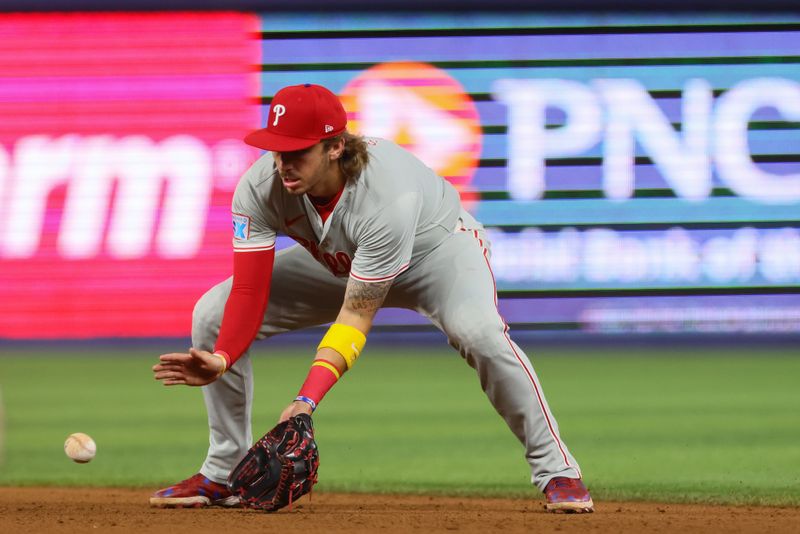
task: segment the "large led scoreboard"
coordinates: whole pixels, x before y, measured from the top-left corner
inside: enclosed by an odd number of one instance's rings
[[[457,186],[466,207],[487,226],[493,240],[492,263],[505,319],[519,328],[576,333],[800,333],[800,17],[795,15],[513,14],[275,14],[215,13],[97,14],[0,16],[0,144],[0,338],[187,335],[193,301],[231,271],[229,200],[238,175],[258,156],[239,141],[246,131],[260,126],[272,95],[283,85],[311,82],[325,85],[343,97],[352,130],[396,140]],[[423,325],[427,322],[409,311],[383,310],[379,325]]]

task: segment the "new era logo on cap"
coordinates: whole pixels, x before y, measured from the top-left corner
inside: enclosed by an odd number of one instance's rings
[[[265,128],[251,133],[245,139],[245,143],[267,150],[281,152],[301,150],[312,146],[324,139],[336,136],[344,132],[347,124],[347,115],[338,97],[328,89],[318,85],[306,84],[286,87],[277,92],[272,100],[269,118]]]

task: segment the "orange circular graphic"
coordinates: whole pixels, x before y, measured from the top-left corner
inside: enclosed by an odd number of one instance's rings
[[[436,172],[450,181],[459,192],[464,203],[469,206],[479,195],[469,188],[481,154],[482,132],[477,108],[460,83],[444,71],[425,63],[415,62],[387,62],[363,71],[346,85],[340,96],[348,113],[348,128],[355,133],[393,140],[413,153]]]

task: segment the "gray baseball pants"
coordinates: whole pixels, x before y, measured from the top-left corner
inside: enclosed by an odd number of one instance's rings
[[[395,279],[384,306],[412,309],[425,316],[448,337],[450,343],[478,373],[482,388],[495,408],[524,447],[526,459],[532,468],[532,483],[542,491],[552,477],[580,478],[579,466],[561,439],[556,421],[548,406],[535,371],[527,356],[509,337],[506,324],[497,311],[495,282],[489,266],[489,244],[481,226],[465,213],[464,228],[456,231],[418,263]],[[347,278],[335,278],[299,245],[277,252],[266,316],[256,339],[267,338],[281,333],[334,321],[342,304]],[[249,354],[244,354],[221,379],[203,387],[210,431],[210,444],[207,457],[200,472],[209,479],[222,483],[252,444],[251,409],[253,394],[253,372]],[[229,278],[208,291],[197,303],[193,313],[192,342],[195,348],[212,351],[218,334],[224,308],[233,280]]]

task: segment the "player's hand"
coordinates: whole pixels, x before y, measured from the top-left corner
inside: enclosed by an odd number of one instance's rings
[[[312,411],[310,405],[304,402],[300,401],[294,401],[286,408],[285,408],[281,414],[278,422],[280,423],[289,419],[294,416],[302,413],[310,415],[312,414]]]
[[[207,351],[202,351],[191,348],[188,353],[176,353],[164,354],[160,356],[160,363],[153,366],[154,378],[162,381],[165,386],[178,385],[201,386],[211,383],[219,377],[224,369],[224,365],[220,358]]]

